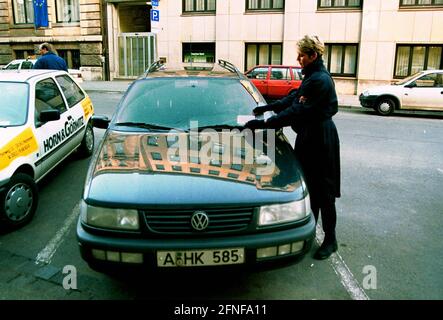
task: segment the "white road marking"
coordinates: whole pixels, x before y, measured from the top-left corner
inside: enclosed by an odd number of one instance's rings
[[[44,249],[39,252],[34,263],[39,264],[50,264],[52,258],[61,244],[64,240],[64,238],[69,231],[71,226],[76,220],[79,215],[80,211],[79,203],[73,209],[71,214],[66,218],[62,227],[48,243]]]
[[[335,272],[338,276],[342,284],[350,295],[353,300],[370,300],[370,299],[354,277],[352,273],[338,252],[335,252],[330,256],[329,261]],[[323,242],[324,237],[324,233],[320,225],[318,223],[316,228],[317,234],[316,240],[319,245]]]
[[[443,170],[439,168],[437,170],[442,174],[443,174]]]

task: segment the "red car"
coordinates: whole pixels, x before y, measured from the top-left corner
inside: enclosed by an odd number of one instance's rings
[[[272,99],[281,99],[300,87],[302,80],[302,76],[301,67],[276,65],[259,65],[246,72],[245,75],[250,79],[265,98]]]

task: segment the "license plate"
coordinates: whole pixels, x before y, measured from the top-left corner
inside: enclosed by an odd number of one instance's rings
[[[230,248],[226,249],[200,250],[174,251],[157,251],[157,263],[158,267],[186,267],[209,266],[243,264],[244,262],[244,248]]]

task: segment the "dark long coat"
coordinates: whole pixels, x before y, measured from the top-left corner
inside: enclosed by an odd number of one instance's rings
[[[310,193],[312,204],[321,207],[323,203],[333,201],[340,196],[340,157],[338,132],[332,118],[338,111],[338,102],[334,83],[329,73],[324,66],[321,57],[303,69],[304,78],[298,91],[269,105],[277,114],[266,121],[266,128],[279,128],[290,125],[297,134],[294,150],[301,164]],[[304,96],[303,103],[299,100]]]

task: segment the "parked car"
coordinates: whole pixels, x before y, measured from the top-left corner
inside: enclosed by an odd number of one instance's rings
[[[31,220],[37,208],[38,196],[36,184],[59,163],[77,149],[85,156],[91,155],[94,147],[94,136],[92,126],[90,122],[93,112],[93,106],[89,97],[75,82],[69,74],[64,71],[40,70],[8,70],[0,72],[0,90],[2,94],[2,100],[0,110],[0,225],[8,227],[18,227],[22,226]]]
[[[17,70],[28,69],[32,69],[37,60],[35,59],[17,59],[12,61],[5,66],[4,65],[3,70]],[[76,69],[68,69],[69,74],[70,74],[77,83],[82,83],[83,81],[82,74],[80,70]]]
[[[360,102],[363,107],[369,108],[373,108],[378,114],[387,116],[391,114],[396,110],[416,110],[439,111],[443,111],[443,70],[429,70],[419,72],[396,83],[391,85],[379,86],[367,89],[359,96]]]
[[[86,179],[77,228],[77,237],[82,257],[94,269],[105,272],[115,266],[156,270],[226,266],[241,267],[270,263],[273,268],[276,262],[283,260],[291,262],[307,253],[315,236],[315,222],[310,207],[309,194],[300,168],[290,145],[281,130],[274,135],[264,129],[252,139],[251,132],[240,126],[245,117],[252,117],[253,108],[267,103],[249,80],[228,62],[220,61],[220,65],[229,68],[229,72],[218,66],[211,71],[203,71],[158,69],[133,82],[120,102],[112,120],[97,116],[93,118],[94,126],[106,129],[102,143],[94,155]]]
[[[288,95],[300,87],[302,80],[302,70],[300,67],[292,66],[270,65],[259,65],[246,72],[246,76],[250,79],[264,97],[270,99],[280,99]]]

